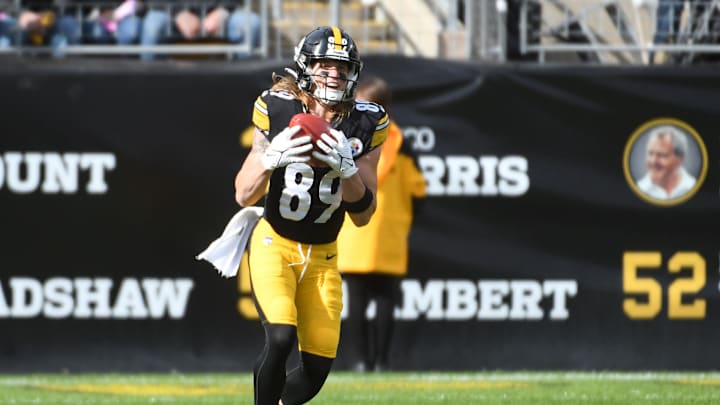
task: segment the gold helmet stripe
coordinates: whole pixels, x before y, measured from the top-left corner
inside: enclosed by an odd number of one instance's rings
[[[342,50],[342,37],[340,29],[337,27],[333,26],[332,29],[334,38],[334,42],[335,50],[340,51]]]

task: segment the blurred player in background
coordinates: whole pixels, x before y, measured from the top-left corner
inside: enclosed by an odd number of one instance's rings
[[[377,173],[378,178],[377,211],[368,225],[360,228],[346,220],[338,237],[339,267],[348,286],[349,298],[348,317],[343,327],[343,339],[351,349],[349,353],[356,371],[374,370],[379,371],[387,369],[390,348],[394,326],[394,308],[399,295],[399,281],[407,274],[408,260],[408,239],[413,217],[416,200],[425,197],[426,185],[422,174],[417,166],[408,143],[403,142],[403,136],[399,127],[391,120],[387,139],[383,145]],[[387,83],[379,77],[371,77],[362,81],[358,88],[357,99],[376,102],[389,110],[392,95]],[[375,302],[375,314],[373,322],[369,325],[366,318],[366,310],[371,299]]]
[[[265,195],[264,215],[254,229],[249,244],[249,264],[253,295],[265,332],[265,344],[254,368],[255,405],[292,405],[306,403],[319,392],[330,371],[339,343],[342,303],[342,284],[337,265],[337,236],[347,211],[351,220],[358,226],[366,225],[375,211],[377,184],[376,172],[382,144],[386,138],[389,118],[383,108],[374,103],[356,102],[354,98],[362,65],[355,43],[347,33],[336,27],[320,27],[307,34],[295,49],[295,69],[286,69],[288,76],[273,76],[273,86],[256,100],[253,115],[255,130],[253,145],[235,179],[236,200],[241,206],[249,207]],[[310,135],[295,137],[300,127],[287,127],[291,117],[300,112],[308,112],[326,119],[334,128],[317,143],[323,152],[313,151],[312,155],[321,165],[311,166],[309,152],[312,148]],[[299,366],[286,374],[286,361],[297,339],[300,357]]]

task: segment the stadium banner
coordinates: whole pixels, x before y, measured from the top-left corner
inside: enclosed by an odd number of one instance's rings
[[[410,273],[403,281],[390,367],[400,370],[563,369],[716,369],[720,361],[720,302],[718,257],[720,253],[719,138],[717,132],[719,72],[710,66],[690,69],[606,67],[494,66],[394,57],[367,57],[365,73],[383,76],[396,90],[391,111],[416,153],[428,185],[428,197],[414,224],[410,244]],[[263,345],[263,333],[253,308],[246,274],[225,280],[207,263],[194,259],[221,231],[237,210],[232,181],[248,149],[242,135],[250,125],[253,101],[283,66],[277,62],[247,61],[240,65],[195,62],[140,64],[130,61],[67,62],[7,63],[0,67],[0,229],[0,372],[69,371],[250,371]],[[336,368],[349,367],[341,346]]]

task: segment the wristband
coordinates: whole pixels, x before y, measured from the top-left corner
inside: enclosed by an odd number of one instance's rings
[[[358,200],[353,202],[349,202],[343,201],[342,205],[347,212],[354,213],[362,212],[366,210],[371,204],[373,200],[374,196],[372,192],[366,186],[364,195]]]

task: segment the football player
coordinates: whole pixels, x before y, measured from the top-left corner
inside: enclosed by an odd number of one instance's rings
[[[339,343],[342,303],[342,284],[338,269],[336,240],[346,212],[355,225],[362,226],[368,223],[376,208],[377,168],[381,146],[387,135],[389,117],[382,107],[375,103],[355,101],[354,95],[363,65],[354,41],[345,31],[337,27],[319,27],[302,38],[295,49],[295,69],[287,69],[284,76],[273,75],[273,86],[257,98],[253,112],[254,134],[252,147],[235,179],[236,200],[243,207],[251,206],[265,196],[264,214],[253,231],[249,244],[249,265],[253,296],[265,331],[265,344],[254,368],[255,405],[292,405],[306,403],[319,392],[330,371]],[[316,142],[318,150],[314,150],[310,135],[298,135],[299,127],[287,127],[291,118],[301,111],[323,117],[333,128]],[[299,365],[287,373],[284,365],[297,339],[300,357]]]

